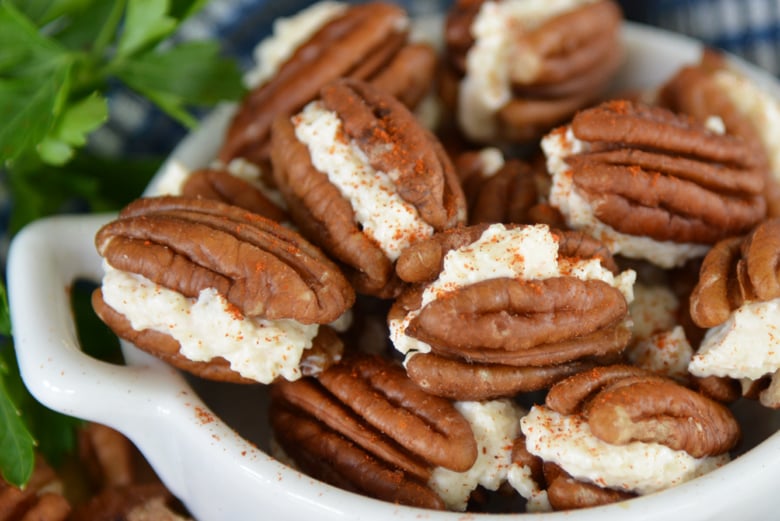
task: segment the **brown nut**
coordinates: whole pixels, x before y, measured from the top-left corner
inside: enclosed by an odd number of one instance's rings
[[[766,202],[762,193],[766,176],[764,159],[756,156],[754,147],[739,136],[715,133],[689,118],[675,114],[663,108],[616,100],[579,112],[570,124],[574,136],[587,144],[588,151],[568,156],[565,162],[570,166],[574,189],[587,200],[598,220],[624,234],[680,243],[711,244],[731,235],[743,233],[763,219],[766,212]]]
[[[154,282],[194,299],[204,288],[215,288],[246,316],[260,316],[270,319],[289,318],[305,323],[327,323],[339,317],[354,302],[354,293],[335,265],[317,249],[296,233],[272,221],[238,208],[212,201],[170,197],[138,199],[125,207],[118,218],[99,229],[95,239],[98,252],[115,268],[139,274]]]
[[[491,223],[518,223],[531,224],[539,222],[540,194],[549,192],[538,185],[547,180],[546,172],[538,173],[530,163],[516,159],[508,159],[494,171],[489,170],[483,155],[491,151],[461,153],[455,160],[455,165],[462,182],[468,205],[468,224]]]
[[[699,326],[705,328],[715,327],[726,321],[731,313],[747,301],[767,301],[780,297],[780,272],[778,266],[780,255],[780,217],[760,223],[749,235],[725,239],[716,244],[705,257],[701,269],[698,282],[691,296],[690,311],[693,321]]]
[[[0,479],[0,515],[3,519],[16,520],[64,521],[70,519],[71,505],[61,492],[62,486],[56,473],[41,457],[36,457],[35,466],[29,481],[24,488],[17,488]]]
[[[190,174],[182,186],[181,195],[186,197],[218,200],[224,203],[239,207],[278,222],[283,222],[289,220],[285,211],[270,199],[259,189],[247,181],[238,177],[223,169],[204,168],[195,171]]]
[[[193,301],[206,289],[214,291],[226,300],[236,325],[242,324],[245,319],[286,320],[315,325],[331,322],[343,314],[354,302],[354,292],[337,267],[318,250],[299,235],[275,222],[235,207],[211,200],[176,197],[138,199],[126,207],[117,219],[103,226],[96,235],[97,250],[114,269],[145,277],[151,282]],[[239,376],[253,373],[251,366],[240,372],[218,356],[204,360],[191,360],[180,353],[180,343],[166,330],[134,328],[128,319],[105,301],[103,288],[98,288],[93,295],[93,306],[98,314],[117,334],[175,366],[206,378],[246,382],[251,380]],[[315,370],[338,359],[343,346],[331,329],[320,326],[310,332],[312,349],[301,345],[304,362],[292,372]],[[253,378],[270,379],[280,371],[275,364],[265,375],[256,374]],[[283,345],[285,353],[277,353],[285,363],[293,356],[289,346]],[[254,364],[251,359],[241,357],[241,363]]]
[[[481,363],[449,358],[431,353],[413,355],[405,364],[408,375],[418,386],[432,394],[446,398],[469,401],[484,401],[548,388],[561,379],[587,369],[595,365],[596,361],[577,361],[539,367]]]
[[[279,115],[292,115],[317,96],[322,86],[339,78],[348,77],[369,81],[373,81],[412,106],[416,105],[428,89],[435,71],[435,53],[430,47],[418,44],[407,45],[408,17],[401,7],[382,2],[370,2],[349,7],[339,16],[327,23],[297,49],[271,80],[255,88],[245,97],[231,123],[218,157],[226,164],[233,158],[242,157],[256,164],[268,163],[272,121]]]
[[[186,521],[190,519],[177,510],[184,510],[177,506],[174,496],[160,483],[141,483],[107,488],[97,495],[75,508],[68,520],[73,521],[92,521],[100,519],[123,520],[131,521],[144,519],[143,514],[151,511],[156,517],[146,518],[170,521]]]
[[[409,350],[416,351],[406,362],[408,374],[417,384],[435,394],[460,399],[483,399],[514,395],[518,392],[543,389],[574,371],[620,355],[630,339],[631,333],[626,321],[628,306],[621,291],[600,280],[582,280],[562,272],[559,276],[530,280],[505,277],[486,279],[438,291],[423,305],[424,290],[432,287],[443,267],[445,255],[452,249],[469,247],[489,229],[486,224],[440,233],[407,249],[398,260],[398,271],[402,278],[417,285],[406,290],[394,303],[388,315],[395,347],[405,353]],[[608,251],[598,241],[579,232],[553,232],[558,249],[558,263],[563,266],[586,259],[597,259],[603,268],[616,271],[614,261]],[[521,225],[490,226],[494,233],[503,234],[511,230],[523,234],[547,229]],[[425,343],[430,352],[418,348],[414,341]]]
[[[618,365],[594,369],[562,380],[552,387],[546,400],[547,406],[562,414],[580,413],[586,418],[593,434],[609,444],[624,444],[634,441],[657,442],[676,450],[683,450],[697,458],[722,454],[733,448],[740,439],[741,433],[739,425],[727,407],[667,378],[650,374],[634,367]]]
[[[322,89],[321,107],[336,114],[341,125],[336,137],[345,152],[357,146],[367,164],[354,173],[361,175],[365,167],[387,174],[391,188],[381,188],[384,193],[394,190],[399,198],[400,209],[414,220],[415,224],[401,224],[401,220],[392,214],[382,217],[381,228],[370,228],[357,220],[357,209],[328,176],[313,165],[319,159],[311,157],[309,147],[297,138],[294,125],[300,121],[300,114],[291,119],[283,116],[274,122],[272,160],[277,184],[287,200],[291,216],[301,231],[347,267],[347,273],[358,292],[381,297],[393,297],[399,292],[400,284],[393,271],[394,260],[403,245],[413,242],[434,231],[453,227],[465,220],[465,200],[452,164],[438,140],[418,122],[406,108],[392,97],[365,83],[352,80],[341,80]],[[377,234],[388,226],[395,230],[389,240],[379,241]],[[366,177],[349,183],[375,183]]]
[[[592,507],[614,503],[635,497],[635,494],[619,490],[604,488],[594,484],[575,479],[558,466],[546,461],[543,466],[545,479],[548,483],[547,488],[548,499],[553,509],[557,511],[573,510]]]
[[[780,175],[776,158],[772,159],[772,146],[768,144],[769,135],[768,126],[758,120],[753,112],[738,106],[735,97],[750,97],[751,93],[733,87],[735,83],[751,86],[751,82],[738,71],[734,70],[723,55],[718,51],[708,48],[703,51],[700,63],[683,67],[665,83],[659,91],[657,103],[674,111],[687,114],[702,122],[714,116],[719,117],[728,133],[740,136],[747,142],[754,144],[757,157],[764,157],[768,164],[766,183],[764,194],[767,201],[767,216],[772,217],[780,217]]]
[[[525,27],[522,19],[507,21],[509,40],[505,54],[511,57],[501,66],[505,67],[511,93],[509,100],[488,118],[494,120],[483,129],[471,125],[467,121],[479,119],[461,108],[473,103],[451,100],[464,94],[464,86],[448,86],[448,90],[461,91],[447,96],[451,105],[459,102],[458,115],[461,127],[469,138],[478,141],[533,141],[551,128],[565,121],[579,109],[595,101],[603,92],[622,61],[624,51],[618,35],[622,15],[617,4],[611,1],[601,1],[580,5],[556,14],[536,25]],[[462,0],[455,3],[446,16],[445,43],[450,85],[469,77],[466,56],[478,43],[473,34],[473,26],[485,1]]]
[[[358,355],[347,359],[324,372],[316,379],[304,379],[294,382],[277,382],[272,388],[271,422],[277,440],[287,454],[306,472],[337,485],[389,501],[431,508],[443,508],[442,500],[426,484],[433,467],[442,466],[457,471],[466,471],[476,460],[477,446],[469,424],[449,400],[430,396],[412,383],[399,365],[382,358]]]

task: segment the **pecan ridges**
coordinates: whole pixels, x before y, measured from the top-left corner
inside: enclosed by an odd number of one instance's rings
[[[409,380],[400,366],[379,357],[356,355],[322,373],[317,379],[304,379],[294,382],[279,382],[272,387],[271,423],[278,441],[295,462],[315,476],[342,487],[363,492],[381,499],[432,508],[443,508],[442,500],[425,485],[434,466],[442,466],[458,471],[466,471],[476,459],[476,443],[468,423],[449,400],[428,395]]]
[[[690,311],[692,319],[699,327],[708,328],[718,326],[727,320],[732,312],[748,301],[768,301],[780,297],[780,217],[763,222],[747,235],[725,239],[717,243],[705,257],[700,270],[699,279],[691,296]]]
[[[375,82],[380,87],[412,106],[416,105],[427,91],[435,70],[435,53],[428,45],[407,44],[408,18],[402,7],[384,2],[370,2],[351,6],[341,15],[330,21],[295,51],[271,80],[255,88],[245,97],[229,127],[225,141],[218,156],[225,163],[240,156],[259,165],[268,162],[271,126],[274,119],[281,114],[290,115],[301,109],[306,103],[316,98],[322,86],[339,78],[348,77]]]
[[[576,138],[588,143],[591,150],[570,156],[566,160],[571,169],[574,186],[589,202],[597,219],[618,231],[630,235],[651,237],[656,240],[705,244],[712,244],[725,237],[746,232],[766,215],[766,202],[761,192],[766,178],[765,161],[752,144],[738,136],[714,133],[692,119],[661,108],[621,100],[609,102],[580,112],[573,119],[571,127]]]
[[[569,275],[529,281],[507,278],[489,279],[449,290],[422,306],[423,291],[441,272],[446,252],[474,243],[489,225],[474,225],[437,234],[408,248],[398,260],[397,270],[402,279],[414,284],[396,299],[387,318],[392,323],[404,320],[412,312],[404,333],[430,346],[429,353],[416,353],[406,361],[407,372],[416,383],[434,394],[461,399],[488,399],[547,388],[553,383],[576,371],[615,360],[629,342],[631,334],[626,321],[628,307],[624,296],[619,290],[599,280],[581,280]],[[558,240],[559,259],[598,259],[602,266],[614,272],[618,271],[611,255],[600,242],[579,232],[554,232]],[[509,230],[523,225],[506,225]]]
[[[257,316],[269,319],[291,318],[303,323],[325,323],[335,320],[354,303],[354,292],[337,267],[319,250],[296,233],[270,220],[244,210],[214,201],[173,197],[138,199],[123,209],[118,218],[99,229],[95,239],[98,251],[115,268],[139,274],[154,282],[194,299],[204,288],[215,288],[247,316]]]
[[[401,199],[412,206],[421,219],[434,229],[441,230],[457,226],[465,217],[465,199],[452,163],[437,138],[422,126],[411,112],[393,97],[364,82],[342,79],[323,88],[321,101],[324,107],[336,114],[341,122],[344,142],[359,147],[371,167],[388,175]],[[358,292],[385,298],[397,295],[401,285],[393,270],[394,262],[376,241],[362,230],[350,202],[330,180],[326,174],[315,169],[307,146],[298,140],[290,118],[282,117],[274,122],[272,160],[276,181],[287,202],[292,219],[307,238],[319,245],[345,266],[347,274]]]
[[[593,434],[608,443],[623,445],[632,441],[657,442],[676,450],[683,450],[695,458],[722,454],[732,449],[740,439],[741,433],[739,424],[726,406],[679,384],[669,378],[658,376],[634,367],[617,365],[597,368],[573,376],[559,382],[550,389],[545,402],[548,407],[562,414],[582,414],[587,420]]]

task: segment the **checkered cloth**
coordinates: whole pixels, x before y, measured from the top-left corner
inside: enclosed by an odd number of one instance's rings
[[[735,53],[775,74],[780,72],[780,0],[626,0],[621,2],[628,18],[692,36],[712,46]],[[217,38],[222,42],[224,53],[237,59],[245,71],[252,67],[252,50],[257,43],[271,32],[273,19],[294,13],[313,2],[304,0],[267,1],[261,0],[212,0],[197,16],[185,23],[174,37],[174,41],[211,38]],[[101,153],[116,156],[165,156],[188,131],[133,92],[117,87],[112,93],[110,100],[111,120],[92,137],[91,147]],[[445,10],[450,3],[446,0],[410,0],[403,3],[413,15]]]
[[[650,2],[624,2],[628,16],[635,14],[637,20],[696,38],[713,47],[731,52],[761,67],[775,75],[780,74],[780,0],[659,0]]]

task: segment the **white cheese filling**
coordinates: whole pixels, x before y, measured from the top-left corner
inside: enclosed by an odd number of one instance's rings
[[[401,198],[395,187],[394,181],[397,177],[398,172],[382,172],[371,167],[366,156],[356,144],[345,139],[341,121],[335,113],[324,108],[320,102],[316,101],[307,105],[302,112],[292,118],[297,139],[307,146],[313,166],[328,177],[350,203],[363,232],[377,243],[390,260],[396,260],[402,251],[412,243],[432,235],[434,229],[420,217],[415,207]]]
[[[672,290],[665,285],[649,284],[638,282],[634,286],[634,298],[629,307],[634,324],[633,331],[633,340],[638,341],[647,339],[653,334],[660,331],[666,331],[671,329],[678,323],[677,314],[680,305],[679,300]]]
[[[714,457],[695,458],[684,451],[672,449],[659,443],[631,442],[625,445],[612,445],[601,440],[592,434],[586,420],[577,415],[562,415],[543,406],[533,406],[529,414],[521,419],[521,428],[526,437],[526,446],[528,451],[546,461],[554,462],[575,478],[607,488],[611,488],[643,494],[647,494],[669,488],[699,476],[725,464],[729,459],[728,454]]]
[[[202,290],[197,299],[186,298],[179,293],[163,287],[139,275],[115,269],[104,261],[104,277],[102,283],[103,298],[109,306],[126,317],[135,331],[147,329],[170,335],[181,344],[180,354],[193,361],[207,362],[216,357],[222,357],[230,363],[230,368],[245,377],[263,383],[269,383],[280,375],[288,380],[296,380],[301,376],[299,364],[303,351],[310,348],[318,330],[318,324],[305,325],[293,320],[268,320],[243,316],[221,295],[212,288]]]
[[[527,70],[530,76],[537,74],[540,59],[533,50],[521,46],[518,33],[531,30],[547,20],[592,0],[505,0],[500,2],[490,1],[483,3],[470,29],[475,41],[466,56],[466,73],[460,84],[458,104],[458,117],[461,128],[468,137],[478,141],[487,141],[497,136],[495,113],[511,99],[511,77],[513,72]]]
[[[507,475],[507,482],[523,497],[527,500],[526,505],[526,512],[532,513],[537,512],[550,512],[552,510],[546,490],[541,489],[539,484],[533,478],[530,467],[517,464],[512,464]]]
[[[780,298],[764,302],[748,302],[732,312],[727,321],[720,325],[709,329],[689,366],[689,371],[696,376],[726,376],[739,379],[744,378],[755,380],[780,370]]]
[[[733,71],[727,70],[720,70],[714,73],[715,81],[729,97],[739,111],[751,121],[757,130],[767,153],[774,178],[780,182],[780,102],[767,92],[745,77]]]
[[[661,375],[683,382],[688,380],[688,367],[693,355],[693,349],[688,340],[683,327],[679,325],[665,331],[658,331],[646,338],[629,347],[626,352],[626,357],[631,364]]]
[[[486,229],[478,240],[458,249],[449,251],[444,257],[442,270],[437,279],[424,290],[420,309],[441,295],[481,281],[499,278],[509,278],[525,280],[538,280],[567,275],[576,277],[582,280],[601,280],[620,290],[629,303],[633,298],[633,286],[636,275],[633,270],[627,270],[615,276],[595,259],[558,262],[558,242],[546,225],[523,226],[508,230],[503,224],[493,224]],[[420,313],[416,309],[403,318],[389,321],[390,336],[395,348],[402,353],[409,355],[418,352],[426,353],[431,351],[431,346],[404,333],[411,321]]]
[[[626,357],[633,365],[682,381],[688,380],[688,365],[693,354],[693,350],[682,327],[678,323],[679,298],[667,287],[662,285],[652,285],[637,283],[634,287],[635,300],[630,304],[630,313],[634,324],[631,344],[626,351]]]
[[[681,266],[690,259],[704,256],[711,246],[703,244],[687,243],[679,243],[671,241],[658,241],[648,237],[630,235],[620,232],[598,220],[590,203],[578,193],[574,185],[572,172],[565,160],[567,156],[587,150],[588,144],[576,138],[569,127],[562,127],[546,135],[542,140],[541,145],[546,157],[548,171],[552,178],[552,185],[549,197],[550,203],[560,210],[570,228],[581,230],[602,241],[613,254],[620,254],[631,258],[644,259],[662,268],[669,268]]]
[[[509,399],[480,402],[456,402],[455,406],[471,425],[478,446],[478,456],[473,466],[465,472],[456,472],[440,467],[435,468],[429,481],[429,485],[444,501],[449,510],[464,511],[471,493],[480,485],[489,490],[497,490],[506,479],[511,463],[512,446],[520,431],[520,419],[525,412]]]
[[[260,42],[253,51],[255,66],[244,75],[244,83],[249,89],[265,83],[273,77],[279,69],[294,53],[297,49],[311,38],[316,32],[345,11],[349,5],[343,2],[319,1],[291,16],[278,18],[274,21],[271,35]]]

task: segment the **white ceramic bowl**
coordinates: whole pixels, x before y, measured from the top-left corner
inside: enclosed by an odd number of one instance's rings
[[[780,481],[780,416],[744,401],[735,408],[747,431],[737,459],[722,468],[670,490],[608,506],[573,512],[542,514],[487,515],[432,512],[385,503],[336,489],[295,471],[269,457],[265,388],[210,383],[187,378],[130,345],[123,345],[127,366],[112,365],[89,357],[80,350],[69,302],[69,288],[77,277],[98,281],[102,275],[101,263],[93,244],[94,233],[113,215],[61,216],[35,222],[17,235],[10,248],[7,271],[15,344],[23,380],[34,396],[46,406],[66,414],[109,425],[127,435],[145,455],[165,483],[200,521],[252,519],[291,520],[419,520],[442,521],[494,519],[593,521],[685,519],[689,521],[775,518],[780,502],[776,484]],[[682,64],[697,62],[701,48],[692,40],[628,23],[624,31],[629,57],[619,79],[622,88],[643,87],[660,83]],[[219,109],[178,147],[160,175],[182,163],[191,168],[205,164],[214,156],[230,107]],[[778,96],[780,89],[769,75],[740,63],[746,74]]]

